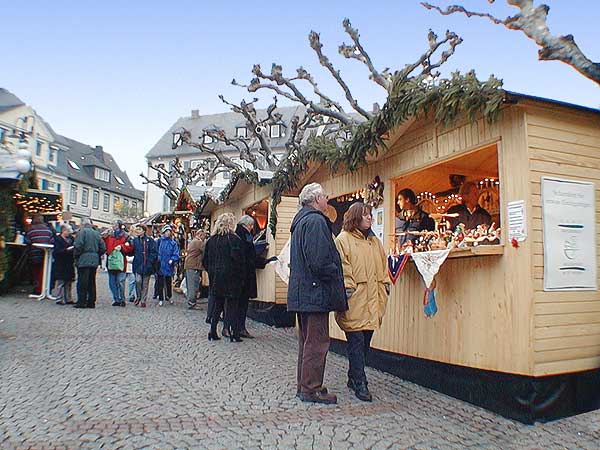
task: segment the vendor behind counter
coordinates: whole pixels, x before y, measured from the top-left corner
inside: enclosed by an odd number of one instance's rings
[[[396,217],[395,228],[395,232],[398,236],[398,243],[401,247],[408,241],[417,241],[418,235],[404,234],[413,231],[433,231],[435,228],[435,222],[429,215],[418,206],[415,193],[410,189],[402,189],[399,193],[397,199],[397,205],[400,209],[398,217]]]
[[[462,204],[453,206],[447,210],[447,214],[458,214],[458,217],[448,219],[451,229],[454,230],[458,224],[464,224],[467,230],[476,229],[478,225],[485,225],[490,226],[492,222],[490,214],[478,204],[479,196],[479,191],[477,185],[472,182],[466,182],[460,188],[459,193],[462,198]]]

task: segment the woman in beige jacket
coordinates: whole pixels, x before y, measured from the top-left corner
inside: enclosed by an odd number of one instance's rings
[[[386,264],[386,258],[382,243],[371,230],[372,218],[370,206],[360,203],[354,203],[344,215],[343,230],[334,241],[341,257],[345,286],[348,299],[349,311],[336,314],[336,321],[346,336],[349,362],[348,385],[355,393],[358,398],[364,401],[371,401],[372,397],[368,389],[365,371],[365,362],[374,330],[380,327],[385,310],[390,287]]]

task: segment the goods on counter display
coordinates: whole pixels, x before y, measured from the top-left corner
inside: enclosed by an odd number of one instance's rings
[[[489,227],[484,224],[478,226],[474,229],[466,230],[464,224],[460,224],[453,230],[444,230],[440,228],[434,231],[412,231],[394,234],[396,237],[408,235],[417,236],[416,240],[407,240],[399,249],[397,242],[391,253],[397,255],[407,253],[411,253],[438,250],[453,249],[460,249],[482,245],[487,245],[500,244],[501,228],[496,228],[496,224],[492,223]]]

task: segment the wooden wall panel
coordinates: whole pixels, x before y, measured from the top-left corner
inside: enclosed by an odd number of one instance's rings
[[[563,109],[529,108],[526,114],[529,153],[531,160],[530,182],[532,195],[532,217],[531,238],[534,243],[532,253],[535,312],[534,327],[534,347],[535,375],[545,375],[584,370],[600,367],[600,293],[587,291],[571,292],[544,292],[543,287],[544,263],[541,188],[541,177],[548,176],[594,182],[596,198],[596,236],[597,255],[600,253],[600,119],[598,115],[584,114]],[[600,260],[597,256],[598,268],[600,274]]]

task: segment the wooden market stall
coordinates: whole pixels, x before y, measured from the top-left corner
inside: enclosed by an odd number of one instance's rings
[[[371,365],[525,422],[544,420],[597,408],[600,376],[600,296],[597,287],[600,180],[600,111],[522,95],[509,94],[499,119],[491,125],[483,120],[463,120],[450,128],[437,125],[431,120],[418,119],[392,130],[386,138],[389,150],[356,172],[332,175],[324,166],[306,182],[320,182],[336,206],[336,215],[344,214],[340,204],[349,204],[377,175],[384,184],[382,211],[384,248],[394,248],[395,203],[399,189],[412,188],[418,195],[423,207],[431,212],[442,212],[458,201],[458,185],[471,180],[480,188],[479,204],[486,207],[502,231],[498,242],[452,251],[436,276],[438,313],[428,318],[423,312],[424,282],[414,264],[409,262],[393,287],[381,329],[373,335]],[[331,317],[331,334],[338,349],[345,336]],[[555,231],[553,222],[563,200],[563,212],[571,208],[574,216],[560,219]],[[509,236],[509,204],[515,236],[515,242]],[[561,266],[563,251],[571,261],[571,266]],[[584,226],[576,214],[591,218]],[[519,220],[523,221],[524,236],[519,236]]]
[[[280,254],[289,237],[289,230],[293,218],[298,208],[298,198],[293,196],[283,196],[277,207],[277,221],[275,237],[271,231],[269,224],[269,218],[271,214],[271,193],[268,186],[257,186],[240,179],[228,186],[230,190],[221,204],[211,199],[203,209],[202,214],[210,215],[212,225],[220,214],[229,212],[234,214],[238,220],[244,213],[255,218],[255,231],[269,244],[268,257]],[[274,264],[269,264],[263,269],[257,270],[257,283],[258,297],[250,302],[248,315],[254,319],[277,326],[294,326],[294,316],[286,311],[287,285],[276,275]]]

